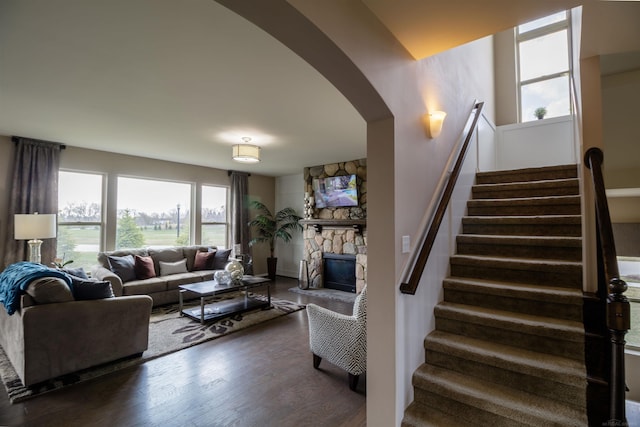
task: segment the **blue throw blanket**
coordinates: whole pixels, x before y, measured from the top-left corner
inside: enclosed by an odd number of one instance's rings
[[[19,308],[20,300],[19,295],[26,290],[30,282],[36,279],[44,277],[55,277],[63,279],[71,289],[72,282],[68,275],[61,271],[50,268],[43,265],[29,262],[19,262],[9,265],[0,275],[0,302],[4,304],[8,314],[11,315]]]

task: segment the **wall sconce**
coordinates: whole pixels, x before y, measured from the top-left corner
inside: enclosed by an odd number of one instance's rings
[[[256,163],[260,161],[260,147],[253,145],[247,143],[251,141],[251,138],[247,137],[243,137],[242,140],[246,143],[244,144],[233,145],[232,150],[232,156],[233,160],[243,163]]]
[[[429,135],[432,139],[436,138],[440,135],[445,117],[446,117],[446,113],[442,111],[435,111],[428,114]]]
[[[36,213],[32,214],[16,214],[14,217],[14,236],[16,240],[28,240],[30,250],[29,261],[35,263],[41,263],[41,253],[40,249],[42,242],[40,239],[56,237],[56,214],[41,214]]]

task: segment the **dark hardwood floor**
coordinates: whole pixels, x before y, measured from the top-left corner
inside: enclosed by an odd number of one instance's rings
[[[9,403],[5,392],[0,389],[0,425],[15,426],[345,426],[366,426],[366,375],[362,376],[356,393],[348,389],[347,373],[323,360],[319,370],[313,369],[308,343],[308,324],[306,311],[302,310],[256,326],[94,380],[78,384],[13,405]],[[296,280],[278,277],[272,291],[274,297],[306,304],[312,302],[342,313],[351,314],[352,304],[309,297],[288,291],[297,284]]]

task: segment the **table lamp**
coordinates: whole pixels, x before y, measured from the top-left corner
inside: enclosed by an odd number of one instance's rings
[[[56,237],[56,214],[38,214],[37,212],[33,214],[16,214],[14,218],[14,231],[16,240],[28,240],[30,252],[29,257],[29,262],[37,263],[41,263],[41,249],[42,239]]]

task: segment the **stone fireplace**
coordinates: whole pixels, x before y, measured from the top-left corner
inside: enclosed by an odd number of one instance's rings
[[[314,209],[313,217],[304,219],[301,223],[304,227],[304,259],[308,262],[309,282],[311,288],[335,287],[333,283],[327,284],[325,274],[326,260],[340,259],[341,260],[350,259],[355,279],[355,289],[337,287],[342,290],[349,292],[360,292],[366,283],[367,259],[366,200],[366,159],[355,160],[355,161],[305,168],[304,172],[305,182],[305,192],[313,195],[313,179],[352,174],[357,174],[359,203],[357,207],[343,208],[332,208]],[[333,278],[329,276],[329,282],[333,282]]]

